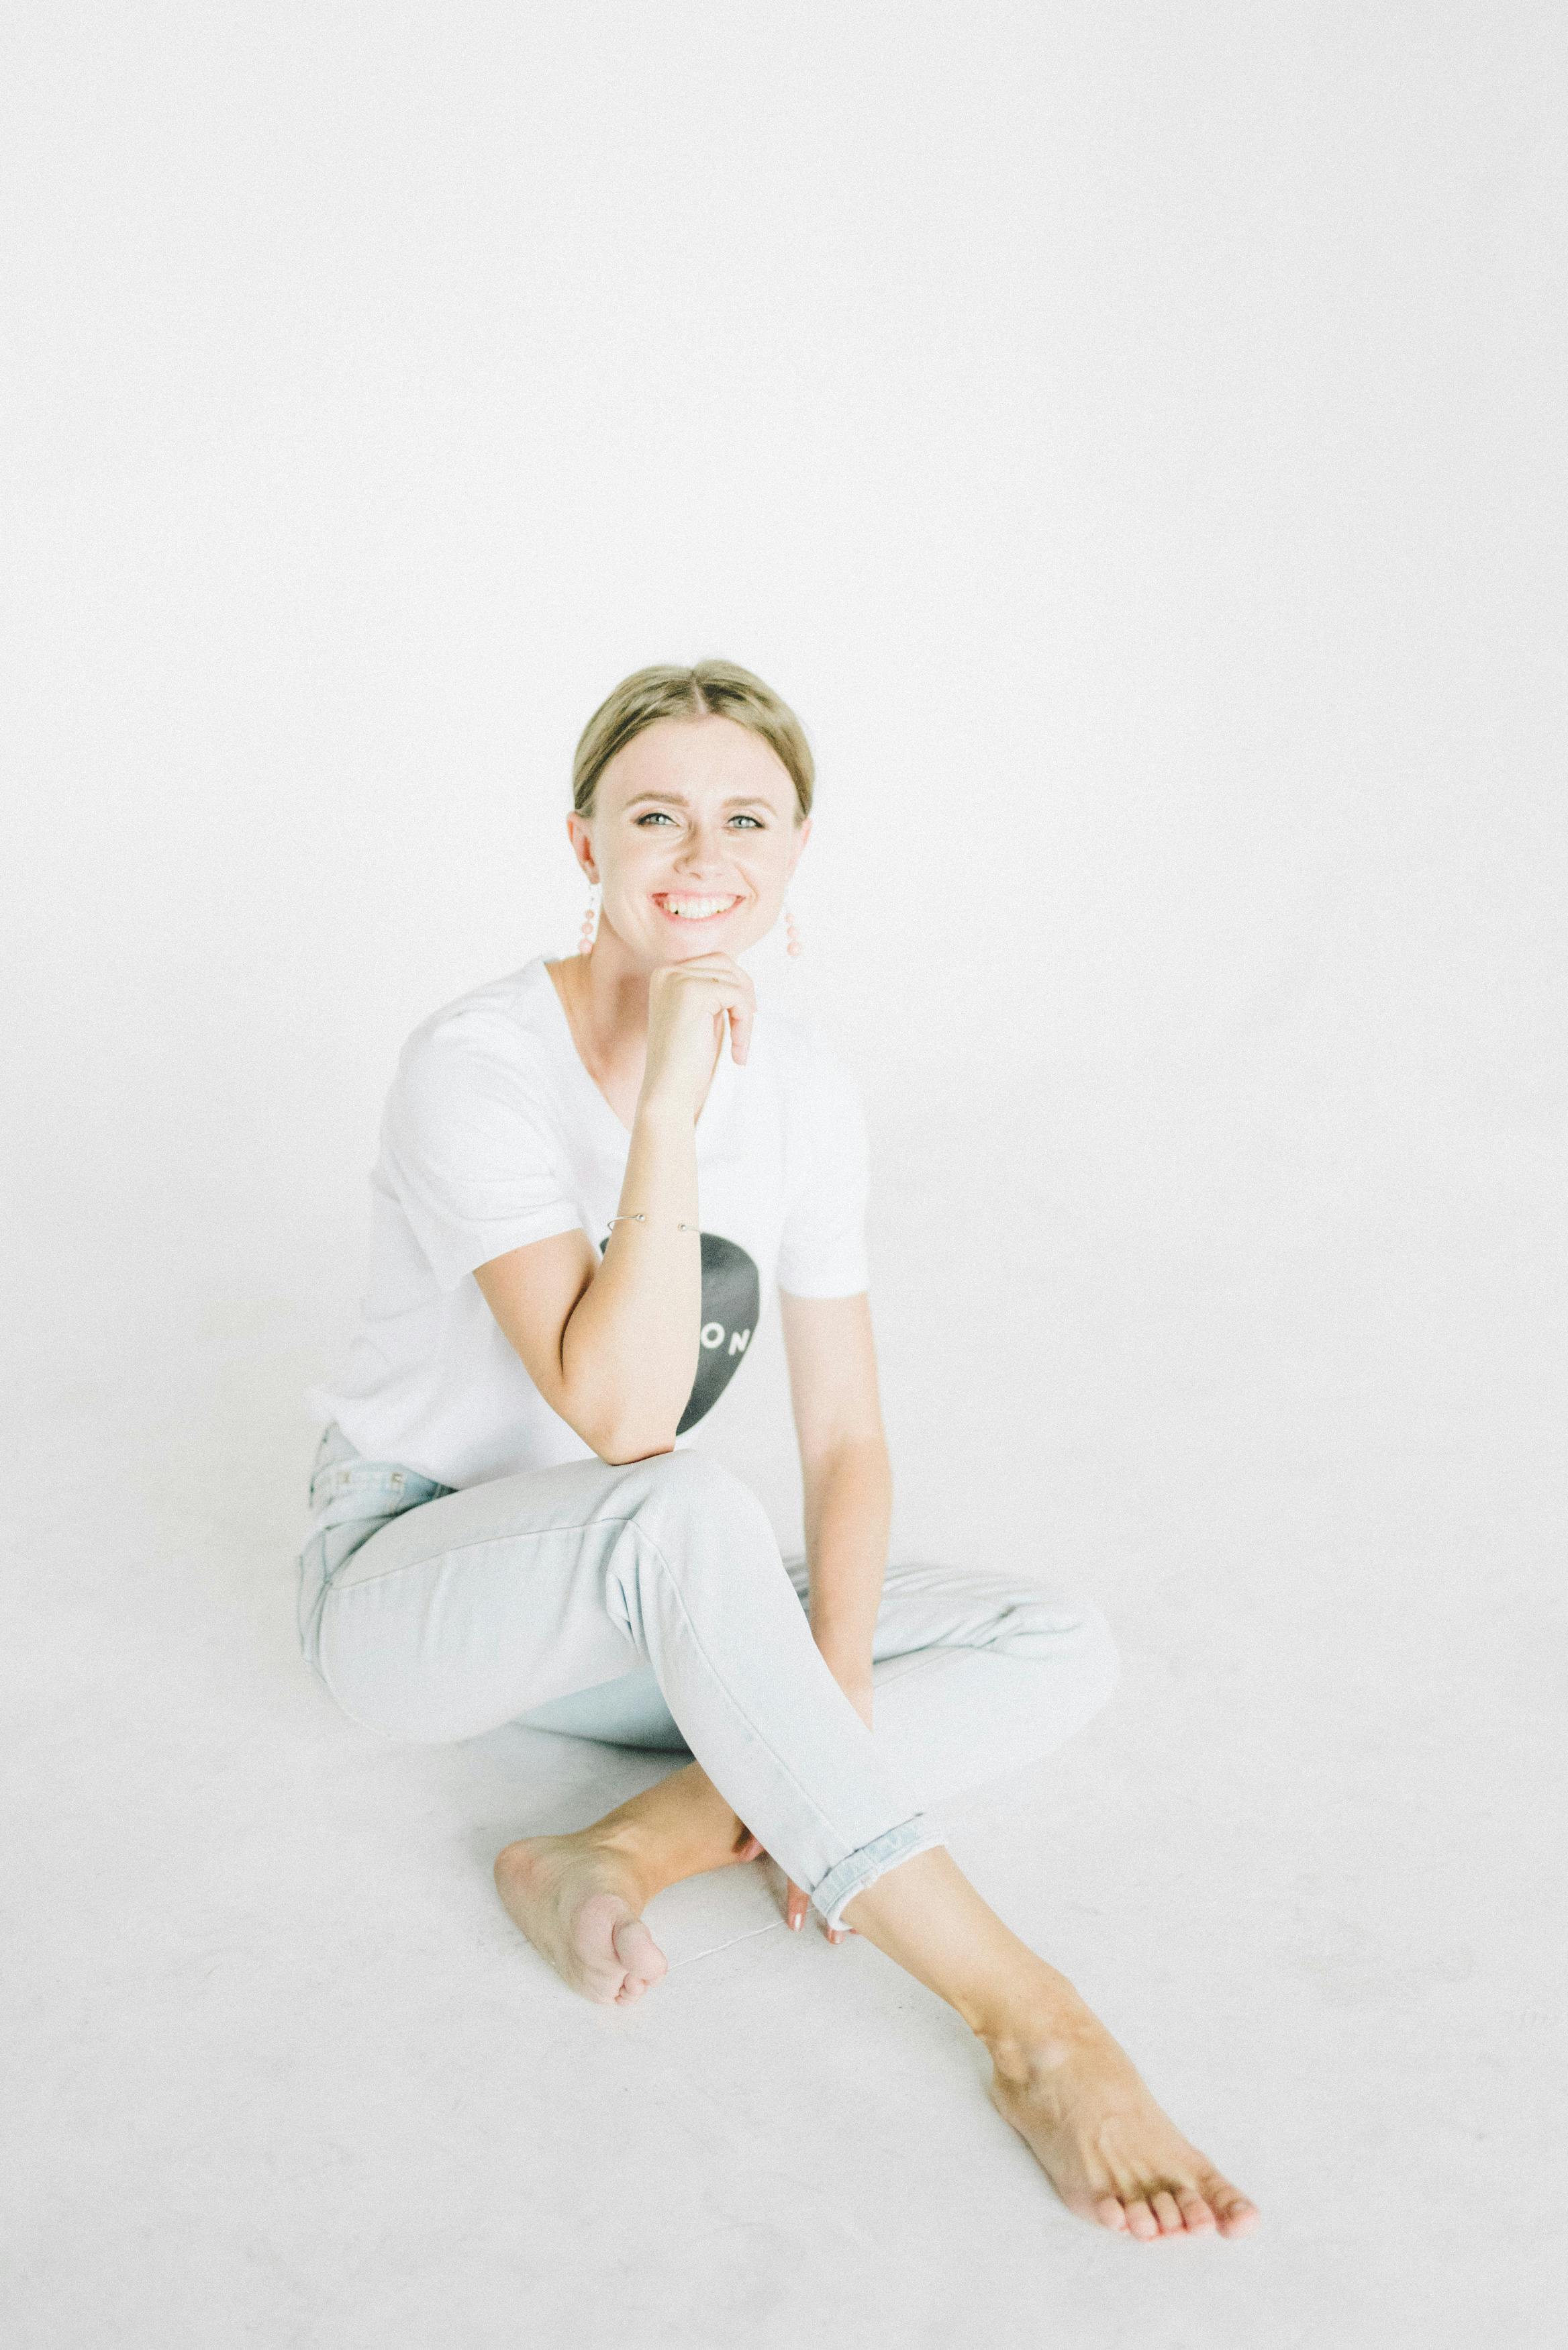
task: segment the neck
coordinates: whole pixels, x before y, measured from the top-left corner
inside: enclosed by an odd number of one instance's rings
[[[547,966],[569,1016],[579,1045],[601,1063],[609,1063],[647,1045],[650,972],[634,962],[621,941],[601,923],[591,951]]]

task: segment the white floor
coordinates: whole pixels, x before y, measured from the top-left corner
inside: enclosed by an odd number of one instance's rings
[[[1023,1265],[1054,1336],[1015,1318],[1005,1360],[957,1235],[923,1291],[889,1282],[882,1334],[903,1545],[970,1557],[1013,1542],[1072,1568],[1110,1608],[1126,1652],[1119,1698],[1073,1748],[951,1815],[953,1850],[1012,1923],[1075,1977],[1190,2134],[1256,2196],[1265,2226],[1247,2243],[1134,2247],[1071,2220],[984,2098],[978,2054],[952,2016],[864,1945],[784,1934],[761,1867],[672,1891],[650,1913],[674,1965],[657,1994],[626,2015],[576,2002],[517,1938],[493,1895],[490,1857],[514,1834],[584,1821],[669,1764],[515,1730],[449,1750],[390,1748],[342,1720],[295,1654],[289,1548],[311,1437],[295,1401],[321,1342],[288,1291],[146,1327],[138,1375],[82,1379],[24,1429],[7,1509],[24,1544],[8,1705],[22,1731],[7,1807],[6,2340],[31,2350],[258,2344],[269,2350],[646,2344],[723,2350],[831,2338],[870,2345],[1366,2350],[1560,2340],[1562,2211],[1549,2150],[1561,2104],[1560,1900],[1550,1906],[1558,1581],[1541,1474],[1552,1430],[1537,1357],[1532,1180],[1496,1168],[1355,1253],[1162,1254],[1113,1263],[1086,1232]],[[777,1355],[762,1355],[750,1399],[713,1432],[787,1516]],[[917,1367],[942,1327],[944,1397]]]
[[[7,646],[0,1233],[5,1576],[0,1663],[0,2350],[1557,2350],[1568,2338],[1563,2162],[1563,1219],[1561,6],[954,5],[19,5],[6,10],[5,247]],[[1126,1662],[1116,1701],[1064,1752],[951,1815],[953,1850],[1009,1921],[1075,1979],[1183,2126],[1262,2206],[1252,2240],[1140,2247],[1072,2220],[985,2098],[979,2054],[951,2014],[862,1944],[785,1933],[759,1866],[675,1889],[651,1909],[673,1971],[626,2014],[576,2002],[509,1925],[489,1872],[504,1840],[587,1820],[670,1763],[510,1729],[452,1750],[392,1747],[342,1719],[296,1653],[293,1555],[313,1439],[298,1399],[337,1362],[359,1281],[377,1119],[401,1040],[441,1003],[575,939],[585,897],[564,830],[571,752],[592,710],[634,665],[712,654],[753,664],[798,708],[821,767],[812,847],[791,891],[830,1036],[865,1083],[873,1139],[872,1284],[902,1557],[1037,1563],[1106,1607]],[[787,1548],[800,1534],[777,1331],[768,1318],[701,1438],[756,1483]]]

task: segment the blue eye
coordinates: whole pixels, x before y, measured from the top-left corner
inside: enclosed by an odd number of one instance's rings
[[[656,809],[649,811],[633,821],[639,827],[653,820],[657,820],[667,823],[672,821],[667,812]],[[730,821],[750,825],[755,828],[766,828],[760,820],[744,812],[740,812]]]

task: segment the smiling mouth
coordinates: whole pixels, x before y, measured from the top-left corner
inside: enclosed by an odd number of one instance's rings
[[[722,918],[740,903],[739,894],[657,893],[652,900],[668,918],[686,923],[696,923]]]

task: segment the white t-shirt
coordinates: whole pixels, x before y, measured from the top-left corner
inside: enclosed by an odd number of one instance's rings
[[[618,1208],[631,1135],[587,1072],[542,953],[508,976],[471,992],[421,1022],[403,1047],[383,1115],[379,1159],[373,1170],[370,1258],[360,1321],[339,1381],[310,1390],[306,1406],[318,1423],[335,1419],[363,1457],[398,1462],[457,1488],[518,1471],[594,1457],[591,1449],[541,1396],[472,1279],[474,1268],[519,1246],[581,1226],[601,1252]],[[696,1381],[675,1441],[680,1447],[743,1362],[774,1283],[798,1296],[846,1296],[868,1288],[865,1231],[868,1172],[865,1115],[854,1077],[799,1018],[759,1003],[745,1065],[736,1066],[725,1040],[695,1129],[702,1265],[701,1347]]]

